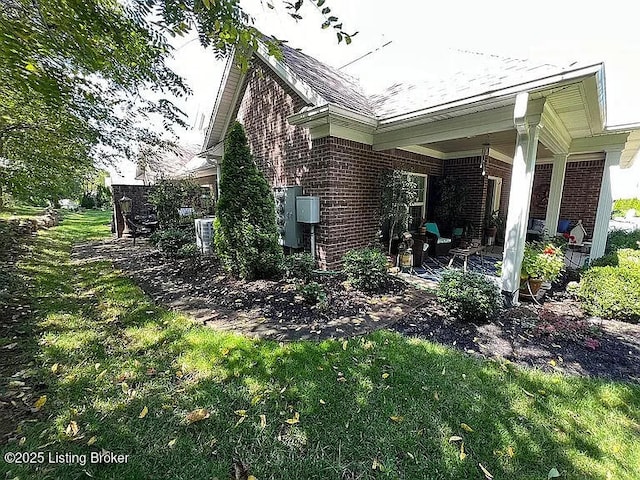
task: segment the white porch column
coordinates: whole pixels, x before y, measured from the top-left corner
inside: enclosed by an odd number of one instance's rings
[[[613,206],[612,189],[611,181],[612,179],[612,169],[619,164],[622,151],[616,149],[606,151],[604,168],[601,185],[597,209],[594,230],[592,237],[592,245],[590,253],[590,260],[598,258],[604,255],[607,238],[609,223]]]
[[[528,93],[522,93],[517,96],[514,112],[514,123],[517,129],[517,138],[512,170],[508,212],[507,217],[504,254],[501,281],[502,292],[508,304],[517,304],[520,281],[520,271],[524,253],[529,211],[537,152],[540,115],[527,116],[528,100]]]
[[[217,196],[216,201],[219,200],[220,192],[221,171],[221,159],[217,159],[216,162],[216,174],[217,192]]]
[[[561,154],[559,155],[554,155],[550,189],[546,214],[545,225],[549,235],[554,237],[557,233],[557,227],[559,219],[559,215],[561,204],[568,154]]]

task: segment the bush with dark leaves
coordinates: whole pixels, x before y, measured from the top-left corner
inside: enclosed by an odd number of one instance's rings
[[[366,291],[376,291],[386,286],[388,279],[387,258],[379,249],[369,248],[356,249],[348,251],[343,257],[343,270],[351,284],[358,289]]]
[[[489,320],[501,310],[503,303],[498,286],[480,274],[471,272],[464,273],[459,270],[447,270],[443,274],[437,289],[437,297],[443,308],[453,317],[461,321],[478,322],[484,322]]]

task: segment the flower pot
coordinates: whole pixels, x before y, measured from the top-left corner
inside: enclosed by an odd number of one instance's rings
[[[520,294],[526,296],[531,296],[535,297],[540,289],[543,283],[542,279],[529,278],[527,279],[522,279],[520,285]]]
[[[488,245],[493,245],[495,242],[495,238],[497,234],[497,226],[494,226],[490,227],[485,227],[484,232],[487,246]]]

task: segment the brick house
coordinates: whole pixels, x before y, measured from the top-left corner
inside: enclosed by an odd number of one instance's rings
[[[347,249],[371,244],[379,229],[380,174],[391,168],[410,172],[421,185],[419,201],[412,206],[412,215],[436,220],[433,207],[437,200],[436,179],[446,174],[469,186],[464,217],[480,231],[486,213],[498,209],[507,216],[503,285],[504,292],[515,292],[529,217],[545,219],[548,230],[554,234],[559,219],[581,220],[593,242],[592,257],[602,256],[612,204],[610,166],[630,166],[640,143],[636,125],[612,130],[605,126],[604,65],[534,65],[526,61],[473,54],[483,68],[438,78],[398,79],[378,89],[366,84],[367,75],[357,72],[362,62],[345,69],[335,69],[284,44],[281,61],[268,54],[266,48],[259,47],[247,72],[240,71],[233,56],[228,60],[200,157],[191,162],[189,172],[202,182],[215,183],[223,155],[225,130],[235,118],[244,125],[255,160],[273,187],[300,185],[306,195],[320,196],[320,223],[316,229],[316,254],[321,268],[336,268]],[[369,58],[369,63],[384,65],[384,58]]]

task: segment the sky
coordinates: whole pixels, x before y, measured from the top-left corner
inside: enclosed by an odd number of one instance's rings
[[[628,1],[591,2],[568,0],[540,0],[523,4],[507,0],[468,1],[464,0],[433,1],[413,0],[327,0],[325,4],[342,21],[345,32],[358,32],[351,45],[338,44],[333,29],[322,30],[323,15],[307,0],[301,11],[303,20],[297,22],[288,16],[280,0],[273,0],[274,10],[267,8],[265,0],[241,0],[242,7],[254,17],[256,27],[265,33],[288,40],[289,44],[322,61],[339,67],[389,42],[414,45],[404,61],[420,69],[420,51],[430,52],[437,49],[452,48],[535,60],[548,63],[564,64],[573,62],[605,62],[607,102],[607,125],[615,125],[640,122],[640,40],[637,17],[631,14]],[[178,102],[189,117],[190,125],[197,125],[205,114],[204,123],[208,122],[222,76],[224,62],[201,48],[194,35],[174,41],[175,51],[171,66],[186,78],[194,94],[185,101]],[[614,178],[614,196],[640,195],[640,159],[632,169],[617,172]],[[196,128],[180,132],[182,143],[202,143],[202,132]]]

